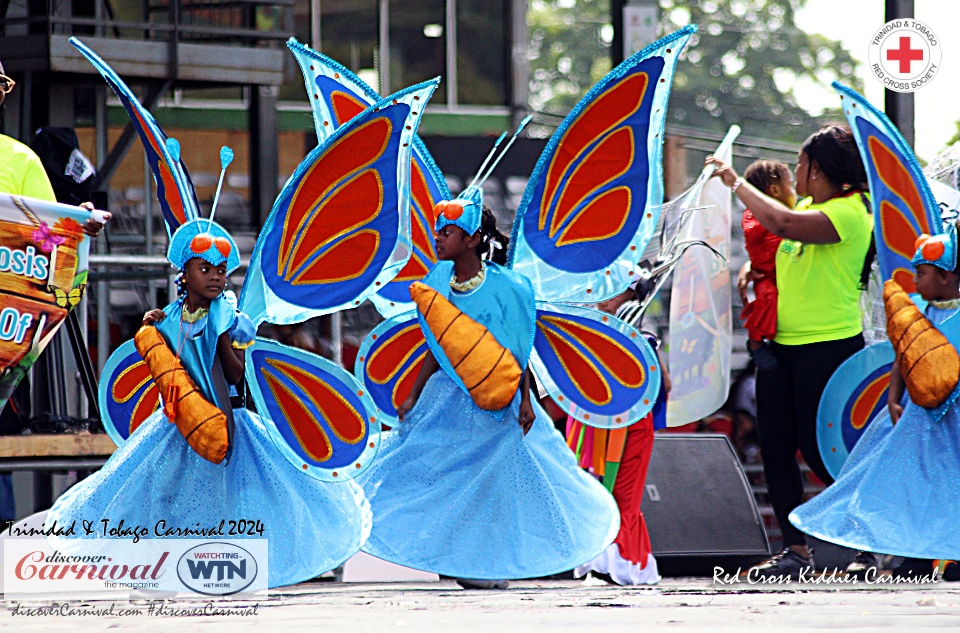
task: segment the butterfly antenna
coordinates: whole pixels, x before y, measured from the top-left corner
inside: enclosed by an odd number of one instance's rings
[[[232,161],[234,157],[234,153],[232,149],[227,146],[223,146],[220,151],[221,171],[215,196],[213,202],[207,230],[209,232],[212,226],[214,217],[217,207],[225,175],[225,171]]]
[[[474,185],[480,177],[489,162],[493,157],[502,141],[506,138],[508,132],[504,132],[499,137],[485,159],[473,180],[466,189],[474,186]]]
[[[480,187],[493,172],[495,168],[500,161],[506,154],[519,135],[532,118],[532,115],[529,115],[523,119],[504,149],[482,177],[476,182],[476,186]]]

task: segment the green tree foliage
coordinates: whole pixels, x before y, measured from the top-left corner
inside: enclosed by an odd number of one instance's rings
[[[796,142],[803,139],[825,119],[837,119],[836,112],[813,117],[798,105],[794,90],[808,82],[827,87],[833,79],[861,90],[860,81],[856,78],[857,63],[839,43],[818,35],[807,34],[795,27],[794,16],[807,0],[660,0],[661,36],[691,22],[701,28],[683,52],[674,81],[668,123],[707,131],[722,132],[736,122],[750,136]],[[531,27],[531,108],[564,114],[609,67],[602,62],[609,53],[608,41],[601,37],[609,20],[609,0],[533,0],[528,16]]]

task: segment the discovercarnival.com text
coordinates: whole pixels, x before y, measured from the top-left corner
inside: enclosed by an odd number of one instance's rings
[[[173,607],[161,601],[156,601],[142,607],[117,607],[115,602],[105,606],[79,605],[74,607],[68,603],[54,603],[42,606],[25,606],[18,602],[11,611],[11,616],[36,617],[58,616],[63,617],[127,617],[131,616],[178,617],[233,616],[258,616],[259,603],[243,606],[217,606],[211,603],[200,606]]]

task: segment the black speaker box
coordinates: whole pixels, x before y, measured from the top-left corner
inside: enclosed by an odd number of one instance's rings
[[[664,576],[712,576],[715,566],[723,567],[727,573],[734,573],[739,566],[744,569],[770,555],[769,543],[752,490],[733,447],[726,436],[721,434],[667,434],[657,433],[655,439],[642,507],[660,573]]]

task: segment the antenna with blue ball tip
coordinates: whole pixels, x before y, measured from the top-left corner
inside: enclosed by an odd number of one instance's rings
[[[496,141],[493,147],[482,164],[473,180],[466,189],[474,186],[474,185],[480,177],[489,162],[495,154],[498,148],[507,135],[507,132],[503,132]]]
[[[179,142],[174,138],[168,138],[164,141],[168,152],[171,156],[174,162],[180,162],[181,148]]]
[[[506,154],[521,132],[534,116],[528,115],[523,119],[504,149],[485,173],[482,171],[486,165],[486,160],[471,186],[481,187],[484,182],[492,173],[499,162]],[[506,134],[505,132],[498,141],[497,146]],[[497,150],[495,144],[494,150]],[[479,176],[482,172],[483,176]]]
[[[214,217],[222,187],[226,170],[234,158],[234,152],[229,146],[223,146],[220,150],[221,171],[217,188],[213,202],[210,217],[208,223],[208,233],[212,226]]]

